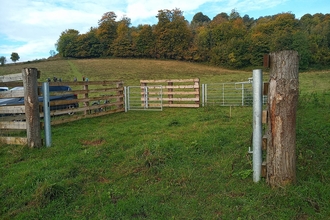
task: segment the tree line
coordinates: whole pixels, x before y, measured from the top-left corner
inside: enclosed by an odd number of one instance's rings
[[[20,59],[20,58],[18,54],[19,53],[13,52],[12,53],[10,58],[14,63]],[[7,61],[6,57],[2,56],[0,58],[0,64],[1,66],[5,65]]]
[[[131,26],[131,19],[125,16],[118,20],[115,12],[108,12],[103,14],[96,27],[91,27],[87,33],[81,33],[74,29],[68,29],[62,32],[56,44],[56,48],[61,57],[85,58],[106,57],[115,57],[171,59],[198,62],[205,62],[231,68],[257,67],[262,65],[264,54],[282,50],[297,50],[300,57],[300,69],[328,67],[330,63],[330,14],[317,13],[313,15],[307,13],[298,20],[293,13],[282,13],[270,16],[261,17],[257,19],[251,18],[247,15],[241,16],[235,9],[229,14],[223,12],[215,16],[212,20],[201,12],[195,14],[191,22],[186,21],[180,8],[172,10],[159,10],[157,16],[158,22],[154,25],[145,25]]]

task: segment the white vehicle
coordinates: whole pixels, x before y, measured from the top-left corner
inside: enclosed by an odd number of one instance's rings
[[[8,91],[10,89],[7,87],[0,87],[0,92],[3,91]]]

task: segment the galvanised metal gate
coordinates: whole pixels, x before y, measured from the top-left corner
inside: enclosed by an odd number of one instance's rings
[[[253,104],[252,81],[245,81],[247,82],[225,83],[220,83],[202,84],[202,106],[250,106]]]
[[[139,110],[158,111],[162,111],[163,109],[163,103],[162,90],[162,86],[128,86],[125,91],[126,95],[126,102],[125,109],[126,111],[133,110]]]

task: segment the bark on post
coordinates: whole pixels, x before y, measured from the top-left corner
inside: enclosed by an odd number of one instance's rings
[[[299,85],[298,74],[298,69],[299,65],[298,54],[296,51],[281,51],[270,54],[270,74],[268,98],[268,119],[267,142],[267,182],[271,187],[283,186],[297,182],[296,181],[296,113],[298,98],[298,89]]]
[[[40,118],[39,110],[38,89],[38,83],[37,81],[38,77],[38,73],[37,69],[33,68],[26,68],[22,70],[23,83],[24,87],[24,99],[25,109],[26,123],[27,139],[27,143],[29,147],[34,148],[41,147],[42,145],[41,137]]]

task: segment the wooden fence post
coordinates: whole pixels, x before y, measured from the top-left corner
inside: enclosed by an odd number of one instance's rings
[[[169,98],[168,104],[173,104],[173,97],[174,97],[172,92],[174,91],[173,88],[168,88],[168,94],[169,92],[168,96],[168,100]],[[168,84],[169,87],[171,87],[175,84],[174,83],[169,81]]]
[[[117,97],[118,95],[117,102],[123,103],[122,102],[124,101],[123,96],[123,82],[119,82],[116,84],[117,90]],[[119,104],[118,106],[117,104],[117,108],[118,110],[124,108],[123,104]]]
[[[296,114],[298,99],[298,85],[299,87],[298,72],[299,63],[298,54],[296,51],[281,51],[270,54],[270,74],[268,98],[268,114],[267,147],[267,169],[266,182],[272,187],[283,186],[297,182],[296,181]]]
[[[84,99],[87,100],[88,100],[89,96],[88,91],[88,84],[84,84],[83,86],[83,90],[87,91],[84,93]],[[89,107],[89,102],[87,101],[85,101],[84,104],[85,107]],[[84,113],[84,115],[88,115],[86,114],[90,113],[90,110],[85,110]]]
[[[199,90],[200,86],[200,82],[199,78],[198,78],[194,80],[194,83],[195,89],[194,89],[196,93],[195,98],[198,100],[200,100],[200,88]],[[195,105],[196,104],[200,105],[200,101],[195,101]]]
[[[38,81],[37,83],[38,75],[38,70],[34,68],[24,68],[22,71],[23,82],[24,88],[24,97],[25,111],[26,121],[27,141],[27,145],[32,148],[42,147],[41,135],[40,120],[39,110],[38,89]]]

